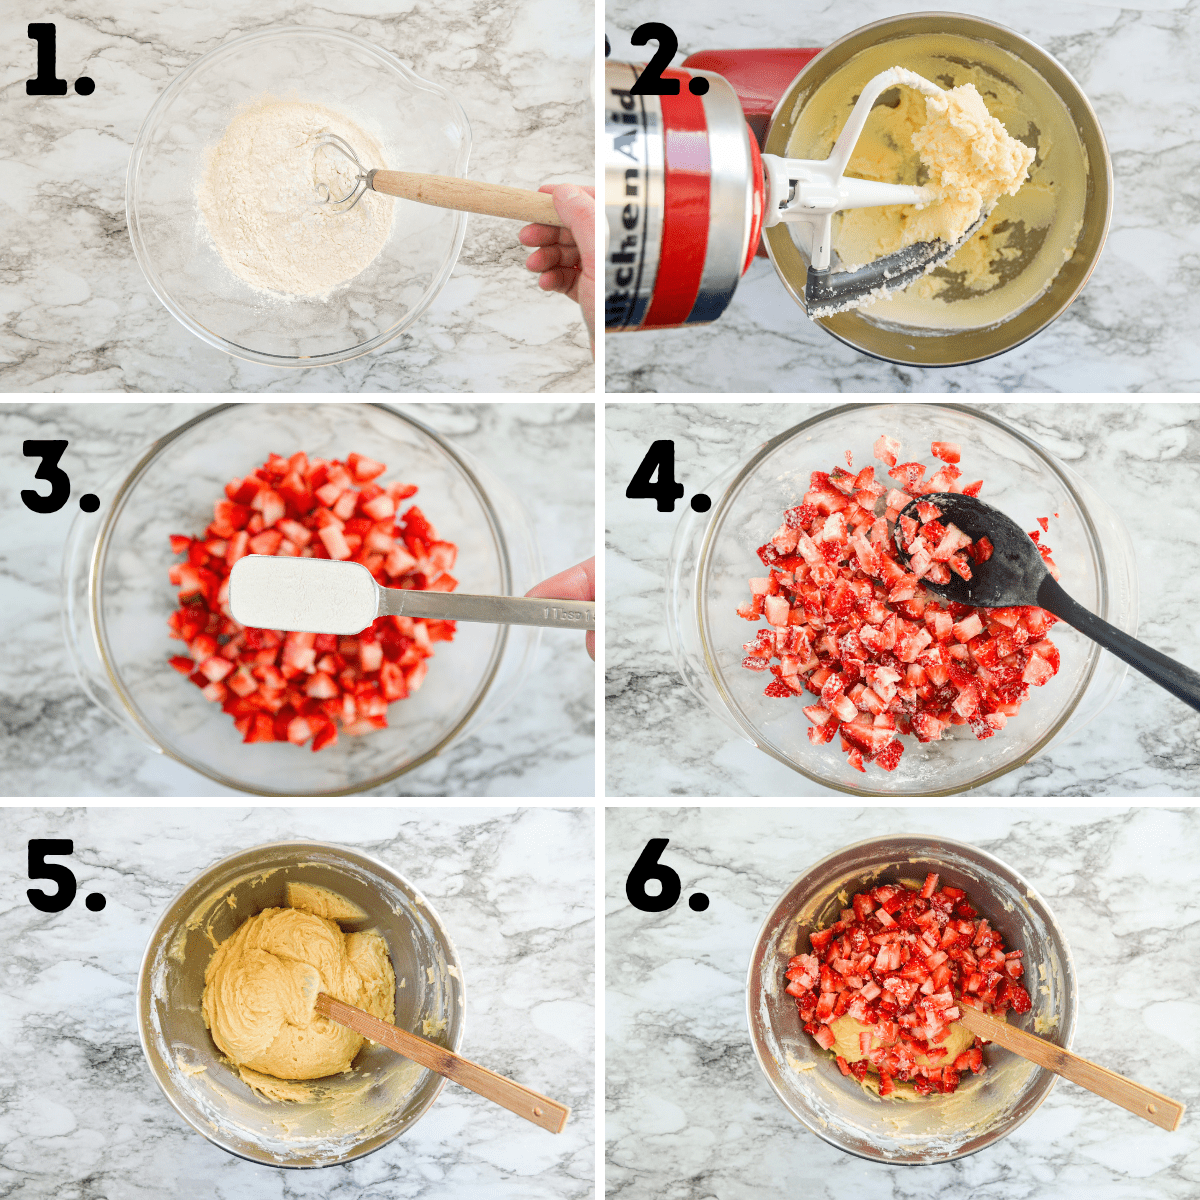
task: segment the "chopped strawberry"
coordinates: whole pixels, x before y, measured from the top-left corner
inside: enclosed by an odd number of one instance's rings
[[[940,740],[952,726],[967,725],[978,740],[995,736],[1028,697],[1030,687],[1044,685],[1060,668],[1059,652],[1046,635],[1055,619],[1039,607],[986,610],[938,600],[923,586],[947,584],[955,575],[967,582],[995,551],[986,536],[973,541],[924,496],[943,491],[977,495],[983,481],[962,485],[957,443],[935,442],[930,449],[944,464],[928,481],[923,463],[896,463],[900,442],[883,434],[873,449],[898,487],[877,483],[873,465],[853,475],[853,464],[811,473],[803,504],[787,509],[780,524],[757,552],[767,572],[750,580],[750,597],[736,607],[741,618],[769,623],[746,649],[743,667],[773,675],[763,694],[783,700],[810,692],[822,701],[806,707],[809,741],[818,746],[838,738],[850,766],[864,772],[869,763],[889,772],[898,768],[906,735],[925,743]],[[417,509],[403,517],[405,541],[414,555],[435,559],[437,543]],[[898,560],[893,525],[909,555],[906,565]],[[884,516],[875,516],[876,502],[886,495]],[[899,515],[916,497],[915,516]],[[1053,573],[1056,569],[1045,546],[1038,545]]]
[[[347,457],[346,465],[353,474],[356,480],[363,482],[374,479],[383,473],[386,469],[386,465],[352,452]]]
[[[808,934],[812,953],[795,955],[787,962],[785,992],[795,999],[802,1026],[824,1049],[833,1049],[837,1038],[831,1024],[845,1015],[860,1023],[857,1057],[835,1056],[839,1071],[862,1082],[870,1070],[878,1074],[880,1096],[894,1094],[897,1083],[908,1083],[921,1095],[955,1092],[964,1072],[982,1073],[987,1070],[980,1041],[951,1061],[944,1043],[968,996],[973,1007],[1001,1015],[1008,1009],[1021,1014],[1033,1006],[1027,991],[1014,981],[1022,973],[1021,952],[1004,953],[1002,937],[966,903],[964,891],[947,885],[939,888],[939,874],[930,872],[920,887],[882,884],[855,895],[831,927]]]
[[[246,477],[229,481],[203,536],[170,535],[172,552],[187,556],[168,571],[181,603],[168,620],[171,636],[186,642],[189,656],[177,655],[169,663],[229,714],[245,742],[284,741],[318,750],[337,743],[339,723],[347,733],[360,734],[387,727],[387,706],[416,690],[424,678],[435,641],[453,640],[455,622],[383,617],[354,638],[244,628],[228,616],[228,576],[233,564],[248,553],[353,559],[365,565],[383,586],[453,591],[457,546],[441,539],[419,509],[412,507],[396,522],[396,505],[416,493],[415,485],[396,483],[384,486],[371,482],[387,470],[383,463],[351,453],[346,462],[311,460],[301,451],[287,459],[275,454]]]
[[[897,454],[901,446],[900,441],[885,435],[881,435],[874,444],[873,451],[874,457],[889,467],[895,467],[897,460]]]

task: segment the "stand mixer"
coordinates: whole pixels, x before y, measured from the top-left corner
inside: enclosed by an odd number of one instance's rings
[[[1032,336],[1063,312],[1085,284],[1102,247],[1111,211],[1111,168],[1101,129],[1081,90],[1057,62],[1034,44],[991,22],[951,13],[922,13],[890,18],[855,31],[825,49],[701,51],[663,75],[681,81],[679,96],[645,96],[630,93],[640,68],[608,62],[606,85],[606,327],[610,332],[711,323],[723,313],[755,254],[765,251],[792,298],[834,337],[873,357],[910,365],[956,365],[1000,354]],[[818,162],[830,147],[814,147],[814,132],[842,104],[849,107],[887,67],[907,67],[947,88],[975,76],[1022,101],[1042,119],[1011,133],[1037,148],[1029,194],[1054,210],[1025,240],[1028,260],[978,301],[962,286],[945,294],[967,303],[915,303],[900,289],[897,301],[848,312],[822,289],[820,245],[795,219],[802,214],[786,199],[792,178],[784,162]],[[917,253],[901,289],[931,269],[952,279],[958,245]],[[708,81],[708,92],[694,96],[687,85],[698,76]],[[915,65],[917,49],[934,66]]]

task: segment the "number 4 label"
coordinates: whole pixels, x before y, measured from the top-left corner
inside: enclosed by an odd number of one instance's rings
[[[656,501],[657,512],[674,513],[675,502],[683,497],[685,491],[684,486],[675,480],[674,444],[672,440],[661,439],[653,442],[637,469],[626,490],[626,497],[630,499],[652,499]],[[707,512],[711,506],[711,499],[703,493],[696,493],[689,503],[695,512]]]
[[[673,512],[676,500],[683,498],[685,489],[674,478],[674,443],[670,440],[656,440],[651,445],[626,489],[626,497],[632,499],[655,499],[658,512]]]

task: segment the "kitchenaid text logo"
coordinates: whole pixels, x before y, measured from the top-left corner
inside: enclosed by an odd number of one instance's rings
[[[606,134],[610,143],[606,171],[606,193],[611,241],[606,264],[606,328],[618,328],[638,324],[649,301],[649,287],[643,288],[648,236],[647,188],[649,175],[647,114],[643,98],[625,89],[611,87],[606,115]]]

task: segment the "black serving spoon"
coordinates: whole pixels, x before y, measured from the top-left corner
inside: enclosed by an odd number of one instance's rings
[[[916,504],[930,502],[941,512],[940,524],[953,524],[974,541],[986,535],[994,547],[991,557],[982,563],[970,562],[971,580],[964,580],[952,571],[949,582],[940,585],[925,578],[920,581],[931,592],[950,601],[985,608],[1017,606],[1040,606],[1087,636],[1194,709],[1200,711],[1200,674],[1105,622],[1069,596],[1052,577],[1033,540],[1009,516],[977,498],[954,493],[935,493],[918,497],[899,513],[920,522]],[[894,538],[901,563],[908,568],[909,556],[900,541],[901,526],[898,518]]]

